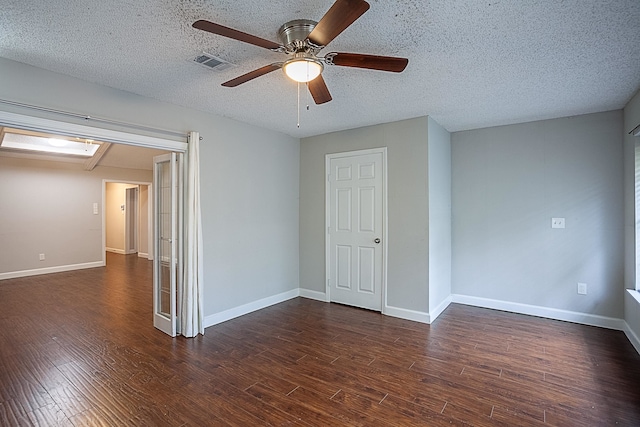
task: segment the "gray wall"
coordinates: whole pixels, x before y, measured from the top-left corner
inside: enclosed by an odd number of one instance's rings
[[[451,194],[451,141],[450,134],[429,116],[428,121],[428,172],[429,218],[429,311],[430,315],[448,299],[451,293]]]
[[[0,58],[0,98],[125,122],[183,132],[199,131],[201,136],[201,185],[204,250],[204,312],[206,316],[298,288],[298,246],[299,140],[288,136],[191,109],[176,106]],[[23,110],[23,114],[47,116]]]
[[[300,157],[300,288],[325,293],[325,158],[326,154],[381,147],[387,147],[388,165],[388,227],[387,302],[389,306],[427,313],[429,309],[428,231],[427,136],[427,117],[344,131],[302,139]]]
[[[623,312],[623,281],[624,239],[623,234],[622,111],[614,111],[589,115],[452,133],[452,165],[453,246],[452,293],[619,318]],[[551,217],[566,217],[566,229],[550,229]],[[577,282],[588,283],[588,296],[577,295]]]
[[[102,249],[102,214],[93,215],[93,203],[97,202],[101,213],[103,179],[121,179],[137,181],[151,181],[151,171],[98,167],[91,171],[84,171],[82,164],[54,162],[0,157],[0,266],[0,273],[6,273],[79,264],[101,262],[103,258]],[[39,253],[45,253],[45,261],[39,261]]]

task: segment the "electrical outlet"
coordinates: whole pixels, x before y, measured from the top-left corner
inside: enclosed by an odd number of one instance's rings
[[[559,218],[552,218],[551,221],[551,228],[559,228],[564,229],[565,227],[565,218],[561,218],[557,217]]]
[[[578,283],[577,286],[577,293],[581,295],[586,295],[587,293],[587,284],[585,283]]]
[[[45,255],[44,253],[40,253],[39,256],[39,260],[41,261],[45,260]]]

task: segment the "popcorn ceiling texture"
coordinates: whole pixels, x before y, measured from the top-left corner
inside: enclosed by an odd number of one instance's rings
[[[304,91],[303,104],[310,103],[309,111],[303,108],[299,130],[296,126],[296,84],[277,71],[235,88],[220,87],[220,83],[270,63],[284,60],[287,56],[194,29],[190,25],[198,19],[205,19],[275,41],[278,28],[287,21],[300,18],[319,20],[332,4],[333,0],[192,0],[51,0],[5,0],[0,11],[0,56],[31,65],[168,102],[198,109],[299,137],[429,115],[450,131],[455,131],[623,108],[640,86],[640,0],[438,1],[400,0],[368,0],[372,8],[321,52],[353,52],[408,57],[409,65],[402,74],[326,66],[323,74],[334,101],[317,107]],[[218,74],[188,62],[203,50],[238,65]]]

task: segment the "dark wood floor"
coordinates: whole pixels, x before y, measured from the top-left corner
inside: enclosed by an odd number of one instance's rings
[[[492,426],[587,426],[640,425],[640,357],[620,332],[452,304],[433,325],[425,325],[352,308],[298,298],[207,329],[205,337],[172,339],[152,327],[151,264],[136,257],[109,254],[107,268],[0,281],[0,424],[4,426],[38,425],[87,426],[209,426],[222,425],[245,426],[274,425],[324,426],[413,426],[467,425]]]

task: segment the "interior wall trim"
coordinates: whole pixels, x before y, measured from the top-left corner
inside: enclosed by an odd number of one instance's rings
[[[105,263],[102,261],[94,261],[96,262],[91,262],[76,264],[56,266],[34,269],[0,273],[0,280],[4,280],[9,279],[47,274],[92,268],[100,267],[104,267]]]
[[[430,323],[431,323],[437,319],[446,309],[451,303],[452,299],[451,295],[450,295],[436,307],[432,310],[431,309],[429,313],[430,319]]]
[[[218,324],[267,307],[298,297],[300,293],[299,287],[292,290],[265,298],[223,311],[221,312],[206,316],[203,321],[205,328]]]
[[[624,325],[624,332],[627,337],[638,353],[640,354],[640,339],[631,328],[625,320]]]
[[[186,152],[187,148],[186,135],[184,137],[183,141],[178,141],[132,133],[112,130],[92,126],[77,124],[56,120],[52,120],[9,112],[0,110],[0,126],[3,126],[67,136],[85,138],[114,143],[160,149],[182,153]]]
[[[124,255],[126,254],[124,250],[122,249],[107,247],[105,247],[105,251],[118,254]]]
[[[185,138],[186,137],[185,133],[156,128],[124,122],[91,116],[90,115],[71,112],[49,108],[3,99],[0,99],[0,103],[35,111],[39,111],[77,119],[85,120],[87,122],[101,123],[130,129],[181,138]]]
[[[591,314],[525,304],[464,295],[456,294],[452,294],[452,302],[479,307],[500,310],[510,312],[575,323],[623,331],[625,323],[623,319],[609,317]]]
[[[407,320],[430,324],[432,322],[448,307],[451,302],[451,297],[447,297],[433,312],[428,313],[397,307],[386,305],[383,309],[382,314]],[[328,303],[330,302],[329,297],[326,293],[300,288],[300,297],[302,297]]]
[[[306,298],[323,302],[330,302],[327,293],[300,288],[300,295],[298,296]]]
[[[432,320],[430,314],[425,312],[385,305],[383,308],[383,314],[389,316],[418,322],[423,323],[430,324]]]

